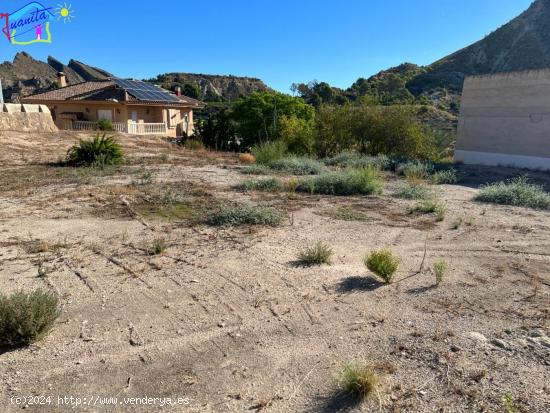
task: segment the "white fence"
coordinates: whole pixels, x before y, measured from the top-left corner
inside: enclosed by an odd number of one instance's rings
[[[113,129],[118,132],[139,135],[161,135],[167,133],[167,127],[165,123],[134,123],[112,122]],[[97,129],[97,122],[81,121],[73,121],[72,129],[76,131],[91,131]]]

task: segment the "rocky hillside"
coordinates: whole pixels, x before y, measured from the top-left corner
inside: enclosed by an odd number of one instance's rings
[[[257,78],[232,76],[183,73],[166,73],[158,76],[150,81],[161,85],[167,89],[173,90],[178,86],[182,88],[184,95],[208,102],[214,102],[233,101],[243,96],[247,96],[254,92],[272,90],[261,80]]]
[[[95,68],[78,61],[71,59],[67,65],[50,56],[45,63],[36,59],[24,52],[20,52],[15,57],[13,62],[5,62],[0,65],[0,75],[5,101],[17,102],[21,97],[40,92],[50,90],[57,87],[57,72],[62,71],[66,74],[68,83],[71,84],[82,82],[86,80],[105,78],[112,75],[101,69]]]
[[[420,74],[407,83],[407,88],[415,95],[430,92],[438,88],[443,87],[453,92],[461,92],[463,80],[466,75],[487,74],[501,72],[537,69],[550,67],[550,0],[536,0],[525,12],[481,40],[438,61],[427,67],[425,73]]]

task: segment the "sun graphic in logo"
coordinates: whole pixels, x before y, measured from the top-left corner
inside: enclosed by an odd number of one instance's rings
[[[75,17],[74,15],[74,11],[72,8],[72,4],[67,5],[67,3],[62,4],[64,5],[58,4],[58,6],[55,10],[55,14],[59,16],[57,20],[63,19],[64,23],[71,22],[71,20]]]

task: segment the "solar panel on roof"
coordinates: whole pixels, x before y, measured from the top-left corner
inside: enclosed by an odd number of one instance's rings
[[[180,101],[176,96],[172,95],[167,91],[157,87],[149,83],[141,81],[121,79],[116,78],[113,79],[118,86],[124,89],[133,96],[139,100],[146,101],[178,102]]]

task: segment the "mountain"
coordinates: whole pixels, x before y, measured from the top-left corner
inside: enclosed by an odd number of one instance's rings
[[[38,93],[53,89],[57,87],[57,73],[62,71],[66,74],[68,84],[73,84],[93,79],[103,79],[113,75],[103,70],[96,68],[74,60],[65,65],[53,57],[49,56],[46,63],[35,59],[27,53],[23,52],[18,52],[14,58],[13,62],[5,62],[0,65],[0,77],[5,101],[17,102],[20,98],[34,93]]]
[[[417,96],[423,93],[429,93],[439,88],[445,88],[452,92],[461,92],[464,77],[468,75],[475,75],[546,68],[550,67],[550,0],[536,0],[525,12],[498,29],[481,40],[434,63],[425,68],[425,72],[410,80],[407,84],[407,89],[412,93]]]
[[[165,89],[174,90],[177,86],[181,87],[184,95],[207,102],[214,102],[233,101],[241,97],[250,95],[252,92],[273,91],[263,81],[257,78],[232,76],[233,75],[215,75],[184,73],[166,73],[148,81],[162,85]]]

